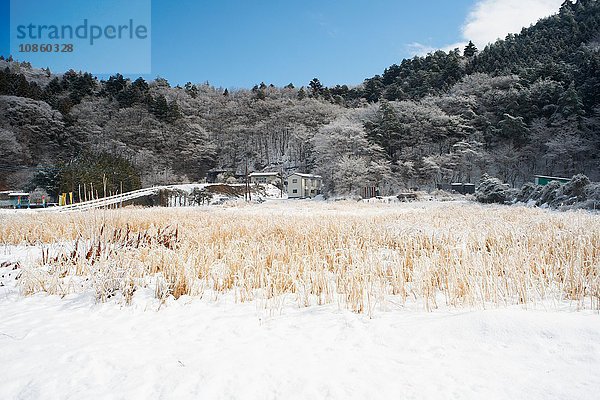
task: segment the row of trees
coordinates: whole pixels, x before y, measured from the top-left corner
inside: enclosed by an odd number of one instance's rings
[[[139,173],[133,165],[126,159],[107,153],[96,153],[84,152],[66,162],[51,166],[46,166],[35,170],[29,189],[40,188],[56,199],[61,193],[72,193],[75,202],[127,192],[141,188],[141,182]]]

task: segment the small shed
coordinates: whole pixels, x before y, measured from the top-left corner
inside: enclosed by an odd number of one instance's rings
[[[451,183],[449,184],[438,184],[437,187],[438,190],[442,190],[450,192],[453,192],[465,195],[468,194],[475,194],[475,184],[467,183]]]
[[[544,186],[553,181],[556,181],[560,183],[567,183],[572,179],[568,178],[554,177],[550,176],[538,175],[534,175],[534,181],[536,185],[540,185]]]
[[[12,208],[12,204],[10,200],[9,193],[10,195],[11,191],[0,191],[0,208]]]
[[[253,172],[248,175],[251,184],[272,184],[276,182],[276,181],[280,179],[280,174],[277,172]]]
[[[374,187],[365,187],[361,188],[360,193],[360,194],[363,199],[367,199],[376,197],[380,196],[380,191],[378,187],[372,186]]]
[[[227,178],[235,178],[239,182],[244,182],[246,177],[244,173],[239,173],[234,169],[212,169],[206,172],[206,183],[224,183]],[[218,179],[222,177],[224,179]]]
[[[0,194],[0,208],[25,208],[29,206],[29,198],[30,194],[25,192],[2,191]]]

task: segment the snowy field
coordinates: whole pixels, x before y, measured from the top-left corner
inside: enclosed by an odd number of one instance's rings
[[[415,259],[415,273],[405,288],[409,295],[383,288],[372,310],[354,310],[347,296],[335,296],[333,300],[283,288],[274,298],[257,285],[255,296],[241,300],[241,290],[237,285],[189,290],[178,295],[157,296],[157,276],[136,277],[136,289],[128,300],[118,291],[104,298],[98,291],[96,271],[79,259],[72,269],[49,267],[53,257],[73,250],[68,224],[80,224],[79,235],[88,241],[102,213],[62,215],[64,231],[40,229],[54,224],[52,217],[13,213],[0,214],[0,323],[0,399],[479,399],[596,399],[600,389],[600,317],[592,297],[582,288],[583,300],[564,295],[567,287],[551,292],[559,280],[542,285],[536,279],[550,279],[547,272],[537,276],[529,270],[527,302],[510,301],[510,290],[502,302],[479,302],[477,276],[465,275],[465,282],[474,285],[473,293],[456,302],[457,289],[447,282],[434,294],[435,308],[417,281],[424,278]],[[598,214],[566,213],[464,204],[356,205],[303,202],[278,202],[245,207],[202,208],[173,211],[162,209],[153,224],[180,219],[181,241],[200,239],[185,232],[194,225],[192,214],[202,214],[199,221],[221,218],[223,240],[236,241],[227,231],[229,218],[241,224],[240,235],[254,219],[286,217],[323,221],[332,216],[345,231],[332,246],[362,237],[381,246],[380,238],[367,236],[353,222],[374,223],[383,230],[393,226],[397,234],[440,236],[461,255],[465,250],[441,233],[450,232],[467,248],[478,232],[496,232],[496,246],[504,236],[499,220],[516,232],[525,220],[533,231],[537,220],[545,230],[546,241],[556,241],[554,255],[532,255],[541,249],[533,234],[519,237],[522,243],[506,248],[505,264],[518,262],[517,247],[533,253],[526,260],[552,263],[553,258],[585,266],[577,272],[589,275],[572,280],[589,286],[598,275]],[[476,224],[454,229],[450,215],[464,215],[486,213]],[[126,248],[129,261],[150,260],[148,247]],[[124,211],[130,224],[153,210]],[[378,264],[371,256],[378,253],[388,264],[396,259],[378,251],[364,253],[365,260]],[[104,226],[119,226],[121,213],[115,211]],[[293,246],[292,230],[278,246]],[[264,236],[270,231],[256,227],[250,236]],[[561,256],[562,246],[573,251],[578,257]],[[163,250],[165,259],[171,251],[184,251],[182,247]],[[491,261],[478,254],[482,267]],[[377,274],[377,269],[359,269],[365,273]],[[533,293],[541,288],[548,292],[534,297]],[[385,282],[374,278],[365,284]],[[111,261],[98,259],[96,265]],[[377,294],[366,291],[365,298]]]
[[[600,389],[600,316],[591,312],[528,311],[517,308],[481,311],[463,310],[426,312],[405,310],[380,313],[373,319],[329,306],[300,309],[292,306],[281,315],[266,318],[251,304],[236,304],[226,300],[210,303],[188,299],[175,301],[160,309],[143,306],[121,307],[113,303],[97,305],[87,296],[75,296],[64,298],[37,295],[27,299],[3,298],[0,302],[0,352],[2,359],[0,399],[426,399],[595,399]]]

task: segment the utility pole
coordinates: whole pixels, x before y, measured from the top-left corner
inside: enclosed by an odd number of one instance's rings
[[[284,184],[284,180],[283,167],[281,167],[280,170],[280,181],[281,179],[280,186],[281,184],[280,191],[280,198],[283,198]]]
[[[250,201],[249,182],[248,179],[248,161],[246,156],[245,165],[245,201],[248,202]]]

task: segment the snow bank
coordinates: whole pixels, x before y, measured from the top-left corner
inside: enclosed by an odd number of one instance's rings
[[[374,319],[340,310],[333,306],[286,309],[282,315],[271,317],[263,315],[251,304],[235,304],[229,299],[214,303],[181,299],[157,311],[156,304],[139,296],[134,307],[121,308],[115,303],[96,305],[91,297],[75,296],[63,299],[38,295],[22,300],[7,299],[0,295],[0,352],[3,366],[0,399],[77,399],[81,398],[142,399],[372,399],[592,399],[600,389],[600,318],[596,314],[534,311],[515,309],[470,312],[444,311],[428,313],[407,310],[381,313]]]

